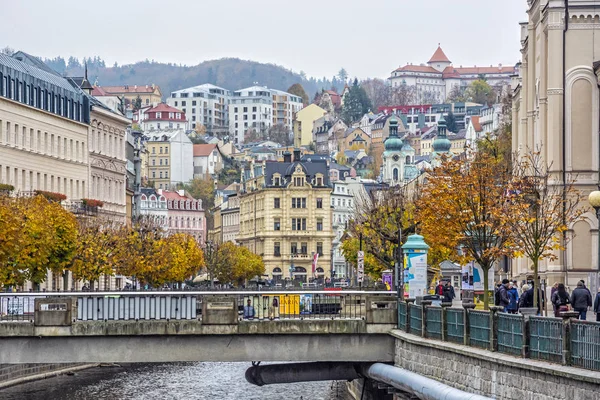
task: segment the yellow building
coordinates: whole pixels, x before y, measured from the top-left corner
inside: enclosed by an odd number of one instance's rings
[[[151,132],[146,135],[147,167],[147,180],[154,182],[154,189],[168,189],[180,183],[187,183],[193,179],[193,144],[183,130],[172,130],[174,131]]]
[[[150,85],[140,85],[106,86],[102,86],[101,89],[108,94],[115,96],[124,97],[127,108],[131,108],[131,106],[136,100],[139,95],[142,102],[142,106],[146,106],[161,103],[162,99],[162,95],[159,86],[152,84]]]
[[[293,160],[288,152],[283,162],[269,162],[258,165],[251,164],[249,168],[242,172],[242,181],[243,189],[240,195],[239,235],[238,242],[263,258],[267,275],[274,280],[290,279],[304,282],[317,278],[330,277],[331,253],[331,246],[334,235],[332,228],[332,211],[330,205],[331,188],[326,161],[300,162],[300,151],[295,151]],[[317,266],[314,274],[312,268],[312,260],[318,254]]]
[[[314,122],[318,119],[324,116],[327,112],[322,108],[315,104],[311,104],[296,113],[295,119],[293,123],[294,137],[294,147],[309,146],[313,141],[313,132]]]

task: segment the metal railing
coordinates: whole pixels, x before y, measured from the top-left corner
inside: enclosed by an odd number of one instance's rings
[[[562,362],[563,358],[563,321],[559,318],[555,318],[531,316],[529,319],[529,357],[533,359],[544,360],[556,362]]]
[[[576,320],[571,323],[570,339],[571,359],[572,365],[594,370],[600,370],[600,323]]]
[[[490,315],[489,311],[468,310],[469,322],[469,344],[472,346],[488,349],[490,346],[490,333],[491,329],[490,324]]]
[[[464,310],[455,308],[446,308],[446,320],[447,328],[446,337],[448,341],[459,344],[464,344]]]
[[[403,301],[400,301],[398,305],[398,328],[402,330],[406,330],[406,325],[407,309],[407,303]]]
[[[497,339],[498,351],[501,352],[519,356],[523,355],[523,348],[525,340],[525,327],[524,316],[520,314],[498,313],[497,332]]]
[[[409,333],[417,335],[422,336],[422,329],[423,307],[411,304],[409,306]]]
[[[366,315],[366,304],[367,296],[389,296],[391,292],[375,291],[329,290],[298,291],[159,291],[153,292],[143,291],[105,292],[30,292],[0,293],[0,321],[33,321],[35,314],[35,298],[72,298],[77,305],[73,317],[80,321],[141,320],[202,319],[203,302],[209,299],[224,298],[235,300],[239,318],[245,320],[290,319],[364,319]]]
[[[441,340],[442,338],[443,323],[442,318],[443,311],[441,307],[433,306],[428,306],[426,310],[426,336],[429,338],[437,339]]]

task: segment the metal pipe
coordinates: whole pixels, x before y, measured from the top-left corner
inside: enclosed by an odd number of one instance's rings
[[[313,362],[307,363],[272,364],[266,365],[254,365],[247,370],[245,374],[246,380],[250,383],[259,386],[270,384],[276,384],[311,381],[352,380],[360,377],[355,366],[360,366],[360,364],[350,362],[346,363],[340,362]]]
[[[491,398],[462,391],[449,386],[433,379],[428,378],[404,369],[381,363],[375,363],[371,365],[367,365],[362,369],[361,374],[366,377],[389,385],[401,390],[409,392],[415,395],[420,399],[425,400],[491,400]]]

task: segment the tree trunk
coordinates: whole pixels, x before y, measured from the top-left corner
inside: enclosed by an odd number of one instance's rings
[[[489,309],[489,299],[488,282],[489,278],[488,274],[490,266],[483,266],[482,264],[483,278],[484,298],[484,309],[487,310]]]
[[[533,276],[534,295],[534,299],[533,304],[534,308],[538,308],[539,300],[540,302],[539,295],[539,289],[540,291],[539,281],[538,270],[539,260],[540,259],[536,258],[533,260],[533,270],[534,278]],[[541,312],[541,307],[539,309]]]

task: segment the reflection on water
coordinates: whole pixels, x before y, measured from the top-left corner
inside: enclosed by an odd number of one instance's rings
[[[265,386],[261,387],[248,384],[243,375],[251,363],[173,363],[171,364],[137,364],[120,367],[95,368],[81,371],[72,377],[66,375],[16,386],[0,391],[0,399],[11,400],[146,400],[152,399],[197,400],[211,399],[268,400],[282,399],[289,400],[299,399],[308,400],[343,400],[343,382],[311,382]]]

